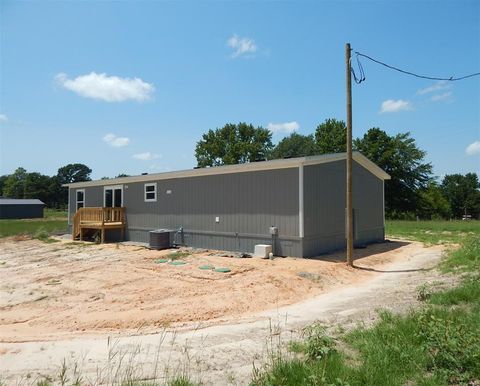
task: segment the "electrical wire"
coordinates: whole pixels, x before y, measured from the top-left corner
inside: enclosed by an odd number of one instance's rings
[[[458,81],[476,76],[480,76],[480,72],[475,73],[464,76],[458,77],[443,78],[439,77],[434,77],[422,75],[407,71],[385,63],[360,52],[354,51],[357,60],[357,64],[359,68],[360,77],[357,77],[354,70],[352,66],[350,65],[353,76],[356,83],[361,83],[366,79],[364,73],[359,57],[363,57],[369,60],[388,68],[402,73],[408,75],[424,79],[442,81]]]
[[[351,56],[350,59],[350,66],[351,72],[353,76],[354,80],[357,84],[359,84],[366,80],[365,74],[363,68],[363,67],[359,59],[358,55],[356,56],[357,64],[357,65],[359,69],[359,76],[358,78],[353,67],[351,64]]]

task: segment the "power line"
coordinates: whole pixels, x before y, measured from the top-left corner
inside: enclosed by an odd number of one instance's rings
[[[360,76],[359,74],[358,78],[352,66],[351,69],[354,79],[357,84],[362,83],[366,79],[364,71],[361,63],[359,57],[363,57],[369,60],[388,68],[402,73],[408,75],[424,79],[442,81],[457,81],[477,76],[480,76],[480,72],[475,73],[460,77],[453,77],[448,78],[436,77],[421,75],[408,71],[406,71],[373,58],[365,54],[355,51],[356,58]]]
[[[357,63],[357,65],[359,69],[359,76],[358,78],[353,67],[351,64],[351,56],[349,63],[352,75],[353,75],[354,81],[358,84],[359,84],[366,80],[365,74],[363,68],[363,67],[359,59],[359,58],[358,54],[356,57]]]

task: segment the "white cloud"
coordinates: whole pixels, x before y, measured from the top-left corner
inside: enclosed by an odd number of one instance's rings
[[[390,99],[383,102],[382,101],[381,109],[381,113],[393,112],[397,112],[405,110],[412,110],[412,107],[411,102],[400,99],[398,100],[394,100]]]
[[[445,81],[439,81],[437,82],[431,86],[421,89],[420,88],[417,92],[418,95],[423,95],[429,93],[438,91],[446,89],[448,89],[452,86],[449,82]]]
[[[253,56],[257,50],[257,47],[254,40],[249,38],[243,37],[245,38],[241,38],[235,34],[227,40],[227,45],[235,50],[232,54],[233,59],[234,58],[242,56],[244,57]]]
[[[8,121],[8,117],[4,114],[0,114],[0,122],[6,122]]]
[[[123,147],[128,145],[130,141],[130,139],[126,137],[119,137],[111,133],[109,133],[103,137],[103,141],[107,143],[109,146],[116,147]]]
[[[155,89],[153,85],[145,82],[139,78],[122,78],[115,76],[109,76],[104,73],[99,74],[92,72],[89,74],[81,75],[73,79],[69,79],[66,74],[62,73],[56,75],[55,80],[64,88],[74,92],[79,95],[84,97],[111,102],[120,102],[128,100],[144,101],[150,99]]]
[[[160,155],[158,154],[153,154],[149,152],[145,152],[143,153],[134,154],[132,157],[132,158],[143,161],[152,160],[160,158]]]
[[[291,121],[293,122],[275,123],[268,123],[267,128],[267,129],[273,133],[280,133],[282,132],[287,133],[291,133],[299,129],[300,125],[295,121]]]
[[[450,98],[453,92],[449,91],[444,93],[432,95],[431,100],[432,101],[436,102],[439,101],[451,99]]]
[[[480,154],[480,139],[479,141],[475,141],[469,145],[467,147],[465,151],[466,154],[470,156],[478,154]]]

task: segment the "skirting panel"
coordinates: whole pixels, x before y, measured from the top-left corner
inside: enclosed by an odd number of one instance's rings
[[[341,234],[319,235],[305,237],[303,241],[303,257],[312,257],[347,248],[346,247],[346,241],[345,236],[342,232]],[[376,228],[362,230],[357,230],[357,237],[354,241],[354,245],[362,245],[384,241],[384,227]]]
[[[252,235],[247,236],[239,235],[238,236],[221,234],[221,235],[197,233],[190,231],[185,231],[183,240],[185,245],[190,247],[230,251],[243,252],[251,254],[254,250],[255,244],[272,244],[272,239],[261,235],[256,236]],[[281,236],[275,240],[274,254],[278,256],[287,256],[302,257],[302,250],[301,239],[294,240],[288,239],[283,239]],[[127,240],[146,243],[149,242],[149,230],[128,229],[126,233]],[[180,242],[180,238],[178,235],[176,242]]]

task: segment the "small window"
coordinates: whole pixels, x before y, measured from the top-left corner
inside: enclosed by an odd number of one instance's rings
[[[76,193],[76,210],[85,206],[85,193],[84,189],[80,190],[77,190]]]
[[[145,192],[144,196],[145,202],[152,202],[157,201],[156,196],[157,184],[155,183],[149,183],[144,185],[144,192]]]

